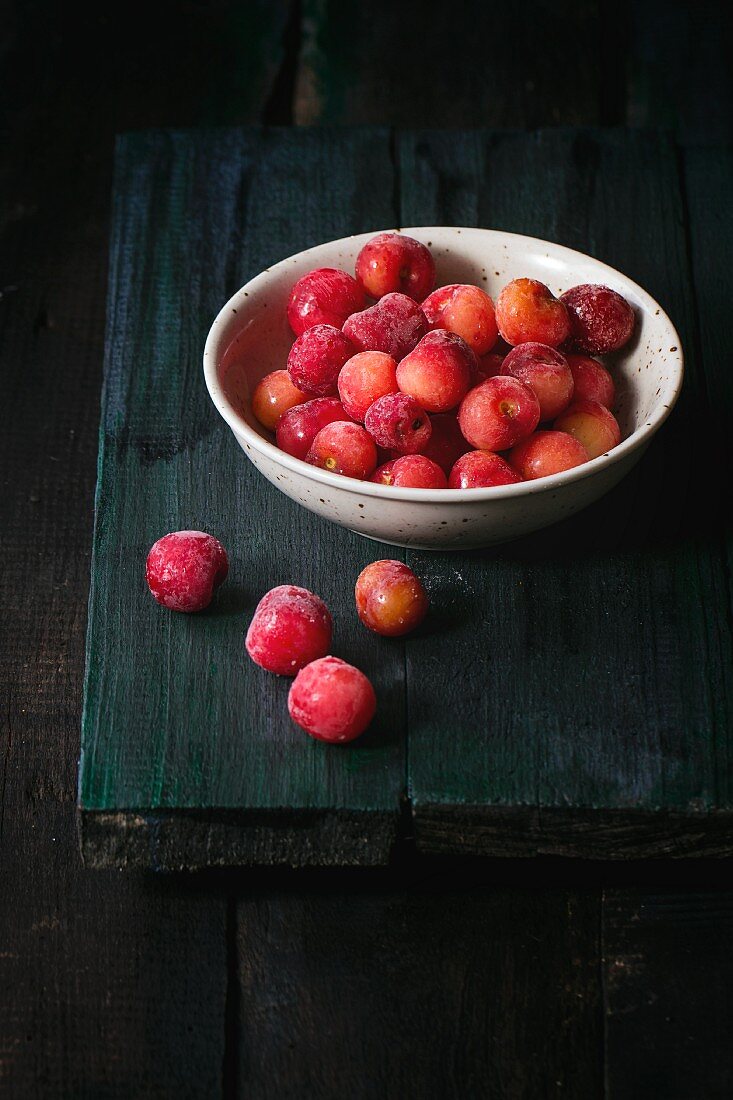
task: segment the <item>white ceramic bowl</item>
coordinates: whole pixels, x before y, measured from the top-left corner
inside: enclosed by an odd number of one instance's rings
[[[624,295],[635,308],[637,323],[632,343],[608,360],[617,382],[617,414],[624,438],[618,447],[582,466],[538,481],[483,489],[437,491],[388,487],[346,478],[311,466],[280,451],[251,413],[249,395],[263,375],[284,367],[293,338],[286,319],[286,304],[294,281],[313,268],[331,265],[352,272],[359,249],[379,230],[319,245],[279,262],[250,281],[227,302],[212,325],[204,350],[204,374],[211,399],[252,463],[284,494],[316,513],[368,537],[403,546],[440,549],[486,546],[526,534],[575,513],[610,490],[637,462],[676,402],[683,376],[683,357],[678,334],[660,306],[638,285],[614,269],[582,253],[538,239],[498,231],[451,227],[421,227],[402,230],[430,246],[437,265],[437,285],[459,282],[476,283],[494,297],[507,282],[522,275],[542,280],[557,294],[578,283],[604,283]]]

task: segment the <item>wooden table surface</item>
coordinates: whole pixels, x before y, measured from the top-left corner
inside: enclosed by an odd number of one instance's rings
[[[715,452],[702,452],[691,423],[722,424],[726,372],[718,354],[702,355],[697,345],[707,314],[718,331],[725,301],[705,296],[692,268],[707,249],[699,234],[712,194],[709,152],[695,150],[683,176],[671,138],[646,129],[556,128],[537,131],[280,128],[149,130],[119,138],[116,157],[103,401],[79,789],[83,850],[89,864],[176,870],[229,865],[385,865],[401,829],[411,831],[421,852],[611,857],[730,855],[733,851],[733,643],[727,587],[726,532],[707,474]],[[673,317],[686,355],[686,380],[678,407],[640,466],[601,502],[554,527],[490,550],[422,552],[367,541],[300,508],[255,471],[210,403],[202,378],[201,351],[211,320],[233,292],[264,268],[317,242],[387,225],[460,224],[526,233],[590,251],[647,287]],[[243,635],[260,594],[285,581],[305,585],[325,598],[336,621],[335,647],[372,677],[380,701],[368,735],[342,751],[304,738],[286,715],[287,684],[244,659]],[[147,593],[142,566],[146,548],[167,530],[210,529],[228,548],[232,563],[226,587],[207,613],[193,618],[163,614]],[[424,579],[434,606],[425,628],[406,639],[380,639],[362,629],[353,610],[353,580],[370,560],[398,556]],[[503,258],[489,251],[484,260],[493,277]]]
[[[170,875],[84,870],[77,852],[75,793],[105,311],[113,137],[118,131],[154,126],[339,123],[408,127],[665,126],[672,133],[679,199],[661,191],[657,200],[682,236],[683,282],[695,281],[690,313],[694,356],[713,370],[717,388],[710,421],[724,441],[731,394],[724,326],[731,238],[730,98],[726,84],[726,31],[716,25],[714,6],[673,4],[525,6],[520,13],[478,4],[472,34],[462,34],[450,9],[437,10],[426,41],[423,4],[375,5],[353,13],[325,0],[260,3],[184,6],[156,22],[143,7],[84,16],[42,5],[17,7],[8,25],[2,58],[4,172],[0,180],[2,373],[2,569],[4,589],[1,672],[5,705],[0,737],[0,1092],[7,1097],[418,1096],[729,1097],[733,1086],[730,1046],[733,908],[729,861],[607,863],[542,859],[518,861],[420,856],[407,828],[389,867],[370,871],[256,871]],[[715,525],[728,554],[731,543],[719,517],[699,510],[702,537]],[[655,243],[642,219],[635,227],[653,268]],[[699,446],[715,468],[724,452],[703,438]],[[557,53],[573,41],[572,65],[558,66]],[[704,557],[689,583],[706,583]],[[608,213],[624,217],[608,194]]]

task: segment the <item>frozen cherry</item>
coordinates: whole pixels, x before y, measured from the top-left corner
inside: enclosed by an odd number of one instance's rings
[[[447,476],[450,472],[457,459],[471,448],[462,434],[455,412],[431,415],[432,431],[427,445],[422,449],[421,454],[431,459],[439,465]]]
[[[621,439],[621,433],[618,423],[613,415],[603,404],[587,399],[576,400],[555,422],[554,426],[557,430],[568,433],[583,444],[591,459],[598,457],[618,445]]]
[[[619,349],[627,343],[633,333],[635,320],[633,309],[624,297],[606,286],[593,284],[581,284],[566,291],[560,299],[568,310],[570,329],[569,344],[579,351],[591,354],[605,354]]]
[[[308,590],[294,585],[281,585],[267,592],[259,602],[247,632],[245,642],[246,650],[253,661],[266,670],[284,676],[295,676],[297,672],[311,662],[327,654],[332,641],[332,618],[323,600]]]
[[[341,270],[333,268],[320,268],[309,272],[298,280],[293,287],[287,307],[288,321],[293,332],[298,336],[315,325],[326,324],[340,329],[345,321],[351,314],[364,308],[365,296],[362,288],[352,276]]]
[[[364,245],[357,257],[355,268],[356,277],[368,295],[378,299],[391,292],[400,292],[419,302],[429,294],[435,282],[435,265],[429,248],[411,237],[393,232],[386,232],[377,235]]]
[[[595,401],[611,410],[615,402],[615,386],[612,376],[606,367],[595,359],[587,356],[576,354],[567,354],[566,357],[574,379],[574,389],[573,396],[574,400],[581,400],[585,399]]]
[[[585,448],[580,442],[564,431],[549,430],[536,432],[511,450],[509,457],[511,464],[525,480],[534,480],[559,473],[583,464],[590,459]]]
[[[276,431],[276,441],[279,448],[294,457],[301,459],[305,458],[315,437],[321,429],[331,422],[347,420],[348,415],[340,401],[335,398],[316,398],[290,409],[283,414],[277,424]]]
[[[371,480],[381,484],[404,488],[447,489],[447,482],[446,475],[438,464],[421,454],[403,455],[377,468]]]
[[[498,336],[493,300],[477,286],[465,284],[452,284],[437,289],[422,302],[421,307],[431,328],[447,330],[461,336],[478,357],[484,355],[496,344]]]
[[[523,479],[500,455],[487,451],[477,450],[466,453],[457,460],[450,474],[449,489],[465,489],[487,487],[518,483]]]
[[[350,358],[341,370],[338,379],[338,389],[341,400],[350,417],[362,422],[369,407],[377,398],[398,391],[396,376],[397,363],[392,357],[382,352],[370,351],[359,353]]]
[[[474,379],[475,384],[502,373],[502,366],[508,352],[505,350],[498,352],[493,351],[481,357],[478,361]]]
[[[344,364],[354,353],[355,349],[343,332],[331,325],[319,324],[307,330],[295,340],[288,355],[287,366],[288,373],[295,386],[309,394],[325,396],[336,392],[338,375]]]
[[[401,391],[410,395],[429,413],[447,412],[458,405],[468,390],[477,365],[475,355],[463,339],[454,333],[436,329],[424,336],[412,352],[399,363],[396,374],[398,385]]]
[[[405,454],[419,453],[428,443],[432,429],[430,418],[418,403],[407,394],[396,393],[386,395],[376,400],[367,411],[364,422],[365,427],[378,445]]]
[[[388,486],[393,484],[393,469],[397,459],[392,459],[378,466],[370,479],[374,483]]]
[[[298,389],[292,382],[287,370],[276,370],[263,378],[256,387],[252,396],[252,411],[259,422],[270,431],[274,431],[280,416],[289,409],[309,401],[309,395]]]
[[[370,477],[377,465],[377,450],[371,435],[360,425],[352,422],[335,421],[322,428],[315,437],[306,456],[306,463],[348,477],[365,480]]]
[[[459,409],[458,420],[463,435],[474,448],[482,450],[499,451],[507,449],[532,433],[539,422],[540,414],[539,401],[534,393],[526,384],[511,376],[501,376],[491,377],[468,392]]]
[[[556,298],[545,284],[525,277],[511,282],[501,290],[496,303],[496,318],[500,334],[507,343],[515,345],[530,341],[557,347],[566,339],[569,331],[568,313],[563,301]]]
[[[228,559],[225,549],[216,538],[205,532],[193,530],[183,530],[165,535],[154,544],[149,552],[146,563],[146,577],[148,586],[156,601],[169,609],[182,612],[194,612],[202,610],[210,604],[214,592],[226,578],[228,571]]]
[[[369,679],[358,669],[335,656],[325,656],[312,662],[299,672],[290,688],[288,699],[288,708],[291,719],[313,737],[326,742],[337,743],[349,742],[362,734],[372,720],[376,711],[376,696]]]
[[[398,361],[413,349],[428,330],[427,322],[420,308],[410,297],[400,293],[390,293],[372,306],[362,312],[353,314],[344,324],[343,332],[357,349],[364,351],[371,350],[386,353]]]
[[[573,395],[573,376],[566,358],[558,351],[548,345],[528,341],[516,347],[506,356],[502,366],[502,374],[511,375],[519,379],[531,388],[537,397],[540,405],[540,421],[552,420],[567,408]]]
[[[376,633],[390,637],[401,636],[416,628],[426,616],[429,606],[428,596],[420,580],[410,568],[401,561],[388,559],[373,562],[360,573],[355,586],[355,595],[357,612],[362,623]]]

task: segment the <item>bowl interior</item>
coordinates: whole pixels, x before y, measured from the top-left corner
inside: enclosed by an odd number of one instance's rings
[[[631,280],[597,260],[549,242],[496,231],[440,227],[403,230],[430,246],[436,261],[438,285],[455,282],[476,283],[494,298],[508,281],[524,276],[540,279],[557,295],[580,282],[604,283],[624,295],[635,309],[637,321],[634,338],[621,352],[605,358],[618,386],[615,412],[625,438],[640,432],[675,402],[681,376],[682,356],[675,328],[655,301]],[[284,260],[263,272],[232,297],[211,332],[218,380],[229,408],[260,438],[273,443],[273,437],[252,416],[249,397],[257,382],[269,372],[285,367],[293,336],[286,319],[286,306],[293,283],[310,269],[323,266],[340,267],[351,273],[360,248],[374,233],[368,233],[320,245]]]

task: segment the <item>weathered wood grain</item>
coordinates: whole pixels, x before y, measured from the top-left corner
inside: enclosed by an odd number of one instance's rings
[[[685,145],[714,145],[729,142],[733,134],[733,85],[730,62],[733,51],[733,24],[729,8],[716,0],[706,0],[693,4],[680,0],[644,0],[629,5],[625,72],[626,82],[626,120],[629,126],[664,127],[673,131],[678,141]]]
[[[733,24],[724,4],[711,0],[692,5],[681,0],[637,0],[633,3],[550,4],[537,0],[515,7],[468,0],[458,10],[446,5],[427,7],[415,0],[396,5],[385,0],[356,8],[328,0],[304,0],[299,21],[298,68],[292,114],[296,123],[388,123],[402,127],[529,127],[596,124],[671,128],[684,144],[727,142],[733,128],[733,98],[730,71]]]
[[[116,126],[258,121],[277,65],[283,10],[277,1],[243,6],[227,1],[213,5],[160,6],[74,7],[43,3],[5,5],[0,56],[0,122],[3,138],[0,190],[0,581],[3,608],[0,644],[0,1095],[7,1100],[217,1097],[226,1082],[226,902],[216,888],[195,890],[179,880],[128,873],[84,871],[79,858],[75,800],[104,331],[113,137]],[[266,53],[249,36],[257,29]]]
[[[404,686],[402,662],[355,623],[339,560],[354,574],[379,551],[346,532],[326,527],[277,493],[247,466],[207,406],[194,358],[217,304],[239,283],[276,257],[361,224],[389,224],[391,210],[356,196],[363,162],[382,180],[381,195],[392,194],[393,174],[383,131],[355,131],[348,138],[267,131],[198,136],[172,133],[127,139],[121,148],[106,391],[81,800],[89,861],[170,867],[247,862],[377,863],[385,859],[396,828],[403,759]],[[690,423],[703,417],[710,399],[697,357],[676,161],[669,143],[653,136],[554,131],[539,135],[418,133],[402,138],[398,151],[402,223],[489,224],[550,237],[607,257],[651,288],[678,321],[690,358],[685,396],[662,437],[635,475],[584,515],[493,553],[410,556],[436,598],[432,626],[406,642],[409,792],[418,841],[426,850],[528,855],[541,852],[593,856],[696,855],[729,853],[733,837],[728,750],[731,686],[727,583],[715,510],[698,483],[703,464],[691,447]],[[342,646],[373,674],[384,701],[380,728],[345,754],[301,739],[285,715],[285,686],[238,658],[247,607],[271,584],[294,577],[324,595],[344,624]],[[193,620],[159,614],[135,568],[160,531],[182,526],[211,528],[236,551],[232,583],[212,612]],[[328,215],[305,184],[312,170],[337,182]],[[264,215],[274,195],[279,209],[297,210],[286,226]],[[144,235],[149,224],[156,224],[156,249]],[[134,655],[119,642],[136,633]]]
[[[365,5],[345,5],[335,0],[303,0],[298,79],[295,90],[294,121],[298,124],[389,124],[402,127],[540,126],[558,124],[589,124],[622,119],[601,117],[610,91],[624,75],[615,57],[607,71],[600,64],[610,32],[599,12],[599,4],[533,3],[517,6],[468,2],[458,11],[449,5],[426,5],[416,0],[395,4],[385,0]],[[572,64],[561,62],[572,42]]]
[[[252,1097],[355,1097],[383,1100],[401,1097],[498,1096],[521,1100],[542,1096],[587,1099],[602,1093],[602,1023],[599,976],[599,892],[596,887],[570,888],[549,885],[545,890],[497,884],[495,867],[436,868],[413,863],[400,873],[355,872],[336,881],[315,871],[272,884],[260,878],[257,891],[242,899],[238,907],[239,1000],[241,1017],[237,1082],[240,1095]]]
[[[277,130],[154,134],[124,138],[118,147],[107,350],[80,787],[84,844],[93,863],[109,858],[169,867],[261,861],[293,863],[372,863],[385,861],[396,829],[404,777],[404,663],[360,626],[353,611],[353,579],[380,548],[313,516],[274,490],[246,460],[207,397],[199,364],[206,331],[221,304],[238,286],[272,262],[317,242],[392,221],[392,166],[386,131],[314,136]],[[285,581],[305,585],[321,594],[337,615],[334,645],[339,653],[370,671],[380,698],[379,716],[368,736],[345,752],[304,737],[287,716],[288,681],[268,675],[245,658],[242,641],[250,613],[265,590]],[[145,590],[144,560],[148,545],[168,530],[192,527],[211,530],[230,548],[230,580],[211,610],[194,618],[162,612]],[[239,843],[231,810],[248,836]],[[365,164],[369,166],[370,188],[360,186]],[[203,811],[206,820],[192,818],[187,811]]]
[[[689,236],[696,311],[698,319],[698,349],[705,366],[705,378],[711,398],[708,411],[709,434],[714,461],[719,462],[718,469],[725,470],[729,463],[727,448],[733,405],[733,375],[729,368],[730,359],[727,349],[727,334],[730,312],[730,258],[733,253],[733,222],[730,199],[733,187],[733,153],[730,147],[713,149],[687,149],[684,154],[684,172],[687,225]],[[724,537],[729,579],[733,574],[733,513],[715,477],[706,478],[701,488],[705,495],[705,503],[716,513]],[[733,609],[733,594],[728,583],[728,605]]]
[[[75,857],[74,798],[104,316],[109,179],[113,130],[159,125],[234,124],[258,120],[280,45],[281,30],[248,21],[255,9],[279,20],[279,4],[225,3],[176,7],[108,6],[94,10],[45,3],[9,5],[1,57],[3,154],[0,279],[2,509],[0,565],[4,613],[0,644],[0,692],[8,706],[0,725],[0,861],[4,898],[0,908],[0,1093],[5,1097],[216,1096],[219,1069],[225,1096],[236,1095],[234,1074],[224,1050],[221,898],[210,883],[190,892],[176,878],[84,871]],[[695,896],[686,933],[662,966],[649,967],[645,986],[627,987],[624,1005],[631,1025],[637,1007],[661,992],[680,1020],[704,1023],[674,1050],[662,1044],[681,1035],[665,1017],[644,1013],[648,1028],[611,1047],[620,1062],[633,1046],[640,1059],[665,1049],[682,1075],[699,1068],[701,1082],[731,1061],[719,1042],[727,993],[716,981],[725,972],[727,941],[713,930],[720,954],[705,951],[711,928],[708,899]],[[509,1015],[500,1024],[505,1055],[536,1069],[531,1029],[543,1036],[566,978],[559,966],[554,981],[545,981],[544,950],[537,959],[541,982],[529,977],[506,996],[508,966],[487,974],[482,996],[489,1007],[498,997]],[[590,906],[569,910],[567,942],[585,942],[596,916]],[[541,907],[548,879],[509,862]],[[258,1023],[272,1009],[266,980],[247,987],[263,994],[265,1011],[250,996],[246,1011]],[[671,871],[679,889],[690,888],[690,862]],[[711,210],[709,249],[699,262],[717,260],[715,219]],[[581,1027],[575,1058],[590,1058],[589,1031]],[[251,1075],[269,1095],[261,1049]],[[590,1070],[579,1075],[583,1100],[596,1092]],[[535,940],[515,939],[518,967]],[[430,123],[417,101],[409,124]],[[497,915],[486,927],[500,929],[500,905],[513,905],[496,897]],[[285,1042],[273,1028],[273,1059]],[[461,1065],[469,1074],[473,1063],[468,1050]],[[590,874],[584,865],[575,865],[580,880]],[[483,1012],[474,989],[475,1017]]]
[[[707,460],[693,444],[692,424],[704,421],[718,394],[697,353],[681,199],[674,151],[668,141],[653,134],[554,132],[533,135],[408,135],[401,144],[402,224],[477,224],[548,237],[606,259],[640,281],[663,303],[679,327],[689,360],[684,395],[668,426],[635,473],[595,507],[555,528],[493,552],[443,556],[410,553],[407,558],[421,574],[440,579],[444,594],[440,627],[411,640],[407,647],[409,735],[409,787],[418,843],[429,849],[525,854],[546,851],[618,857],[731,851],[731,645],[726,572],[720,549],[721,528],[707,475]]]
[[[629,1100],[654,1095],[683,1100],[691,1096],[726,1098],[733,1090],[733,1069],[730,1056],[731,1002],[731,935],[733,931],[733,903],[724,868],[717,874],[708,868],[682,888],[670,871],[655,888],[648,883],[632,888],[609,888],[603,894],[603,929],[605,1033],[607,1094],[611,1100]],[[726,348],[729,302],[727,265],[733,246],[733,227],[729,199],[733,185],[733,156],[728,149],[687,149],[684,154],[685,209],[698,323],[695,351],[705,364],[705,379],[711,399],[707,413],[714,466],[723,470],[733,392]],[[720,501],[716,478],[697,482],[708,508]],[[729,568],[731,560],[730,508],[717,509],[727,545]]]
[[[217,1095],[223,1055],[226,966],[224,902],[112,872],[90,875],[81,869],[75,818],[75,790],[84,653],[84,624],[88,582],[104,318],[108,182],[105,159],[91,158],[80,172],[88,135],[81,125],[77,143],[48,139],[17,162],[23,169],[5,181],[0,256],[0,301],[3,468],[0,570],[3,590],[3,623],[0,650],[0,880],[0,1093],[9,1100],[60,1096],[126,1098],[132,1096]],[[73,197],[62,185],[74,173]]]
[[[691,1097],[722,1100],[733,1092],[733,1070],[730,1053],[731,1005],[730,989],[733,979],[730,946],[733,929],[733,893],[720,889],[678,891],[669,887],[657,889],[612,889],[604,892],[603,947],[606,1071],[606,1095],[609,1100],[644,1100],[652,1096],[664,1096],[666,1100],[687,1100]]]

